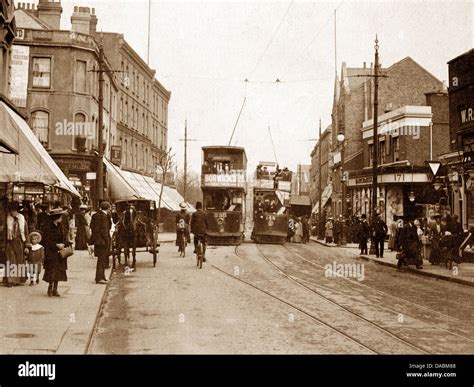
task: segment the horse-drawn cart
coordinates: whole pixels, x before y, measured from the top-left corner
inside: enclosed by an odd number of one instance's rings
[[[158,248],[159,250],[158,235],[157,211],[155,201],[143,199],[134,199],[132,200],[118,200],[114,203],[118,215],[118,219],[112,239],[113,263],[115,269],[115,259],[118,258],[118,263],[121,264],[121,253],[123,248],[126,265],[129,265],[130,251],[131,250],[133,261],[131,267],[136,270],[136,252],[137,248],[144,248],[153,255],[153,266],[156,267]]]

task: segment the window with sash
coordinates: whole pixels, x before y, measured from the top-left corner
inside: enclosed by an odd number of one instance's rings
[[[33,73],[32,86],[39,88],[51,88],[51,58],[41,57],[33,57]]]
[[[32,116],[31,123],[32,123],[31,127],[35,135],[44,147],[47,147],[49,143],[49,113],[45,111],[38,110],[33,112],[31,118]]]

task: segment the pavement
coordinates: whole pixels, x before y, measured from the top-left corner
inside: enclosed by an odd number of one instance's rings
[[[468,286],[474,287],[474,263],[462,263],[457,266],[453,266],[453,270],[448,270],[445,266],[433,265],[425,259],[423,263],[423,269],[416,269],[414,266],[404,267],[403,270],[416,274],[431,277],[440,280],[448,281]],[[397,266],[396,251],[389,251],[386,244],[383,258],[377,258],[373,255],[360,255],[358,245],[353,243],[342,246],[333,243],[329,244],[323,240],[319,240],[315,237],[311,235],[310,239],[315,242],[322,245],[343,250],[347,252],[351,252],[362,259],[374,262],[381,265],[394,268],[398,270]]]
[[[86,352],[96,321],[98,313],[107,285],[95,284],[95,276],[96,258],[90,258],[87,251],[75,251],[74,255],[68,258],[68,282],[59,282],[58,291],[62,297],[47,297],[47,290],[48,284],[41,280],[38,285],[31,286],[25,285],[9,288],[5,286],[0,286],[0,302],[2,306],[2,312],[0,316],[0,324],[2,328],[0,336],[0,354],[82,354]],[[110,279],[110,268],[105,274]]]

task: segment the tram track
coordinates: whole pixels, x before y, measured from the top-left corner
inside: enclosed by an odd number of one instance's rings
[[[373,287],[352,279],[344,277],[339,277],[344,281],[362,289],[366,289],[379,295],[385,297],[389,297],[397,302],[402,302],[438,316],[445,320],[457,325],[461,324],[469,329],[469,325],[464,321],[457,318],[409,300],[404,299],[399,296],[395,296],[389,293],[380,290]],[[282,246],[289,252],[299,257],[299,259],[319,269],[325,270],[325,266],[324,266],[304,257],[298,252],[293,249],[290,249],[286,246]],[[355,297],[346,293],[327,287],[326,289],[354,298]],[[457,335],[467,340],[474,342],[474,340],[461,335]],[[395,312],[400,313],[400,312],[390,308],[384,307]],[[320,284],[314,286],[322,287]],[[447,331],[451,334],[455,334],[453,332]]]
[[[325,327],[343,336],[348,340],[354,343],[368,351],[372,354],[380,354],[379,352],[370,347],[358,340],[352,337],[341,330],[322,320],[312,314],[292,303],[283,299],[268,291],[241,278],[237,277],[214,265],[211,265],[211,267],[223,274],[248,286],[282,303],[283,303],[313,320]],[[237,251],[237,245],[236,248]]]
[[[393,332],[382,326],[370,320],[358,313],[333,300],[299,281],[282,269],[272,261],[268,257],[261,249],[258,244],[256,245],[259,252],[266,262],[279,272],[282,275],[294,283],[330,303],[334,305],[360,320],[365,322],[374,327],[388,336],[419,352],[423,354],[431,354],[432,352],[416,344],[407,340]]]
[[[323,295],[299,282],[283,271],[276,265],[257,247],[259,251],[259,255],[263,257],[271,271],[283,276],[299,287],[305,292],[312,297],[316,295],[325,301],[324,304],[313,304],[317,305],[316,309],[322,308],[317,312],[311,311],[311,307],[305,307],[303,302],[293,302],[288,298],[278,295],[278,290],[271,290],[271,287],[275,285],[274,279],[269,278],[259,279],[257,274],[256,278],[253,282],[241,275],[233,274],[214,265],[211,266],[223,274],[275,299],[311,318],[314,321],[336,332],[344,338],[356,343],[373,354],[400,353],[405,353],[407,347],[416,354],[428,354],[432,353],[431,351],[411,342],[366,318],[329,299]],[[348,320],[343,318],[334,323],[319,317],[318,313],[327,315],[333,313],[326,308],[330,305],[335,307],[343,313],[357,318],[358,324],[353,324]],[[248,260],[239,253],[239,246],[235,246],[234,251],[235,255],[242,259]],[[360,337],[366,337],[372,342],[370,345]],[[306,304],[310,305],[313,303],[306,297]],[[387,342],[385,338],[390,338],[391,342]],[[252,272],[252,267],[247,272]],[[296,292],[292,297],[297,297]],[[369,330],[373,330],[372,334]],[[347,332],[351,330],[354,332]]]

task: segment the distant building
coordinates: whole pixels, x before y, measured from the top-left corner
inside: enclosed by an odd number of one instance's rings
[[[329,169],[329,160],[330,158],[332,135],[330,124],[321,134],[321,139],[319,139],[310,155],[311,156],[310,177],[310,191],[309,195],[314,206],[312,212],[317,213],[319,209],[320,192],[323,197],[321,207],[324,209],[326,205],[330,205],[331,192],[332,188],[331,175]],[[319,182],[319,169],[321,169],[321,182]],[[320,161],[319,156],[320,158],[319,152],[321,152],[321,165],[319,165]]]
[[[156,72],[149,67],[125,40],[123,34],[113,33],[103,33],[100,38],[96,34],[96,40],[103,38],[104,47],[106,56],[114,69],[120,70],[118,105],[119,112],[117,130],[118,142],[122,150],[122,157],[121,164],[123,168],[137,171],[147,174],[157,173],[158,160],[162,153],[167,151],[168,137],[168,105],[171,94],[155,77]]]

